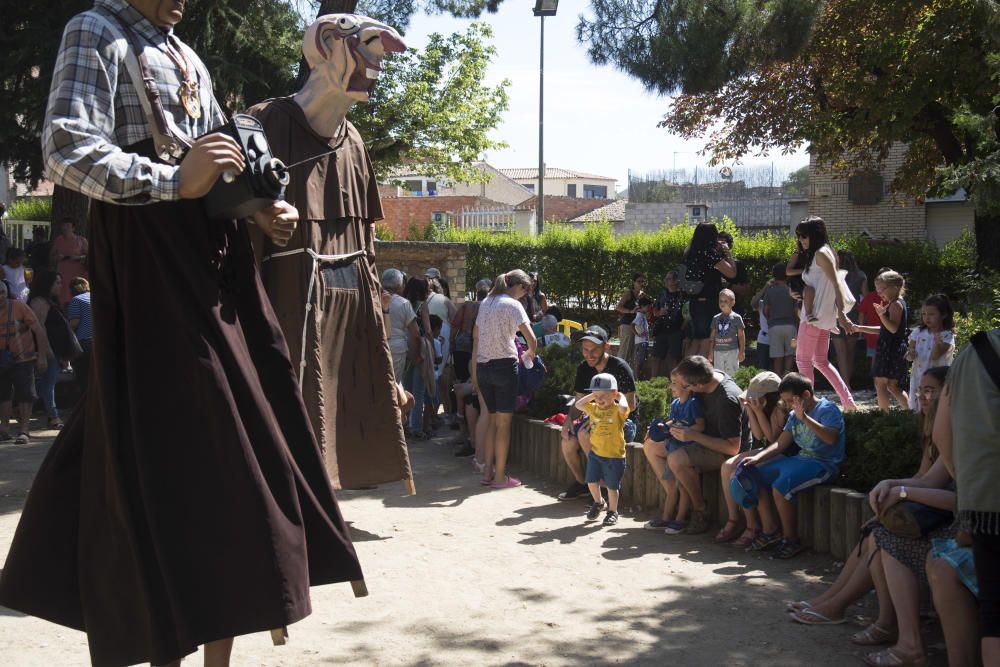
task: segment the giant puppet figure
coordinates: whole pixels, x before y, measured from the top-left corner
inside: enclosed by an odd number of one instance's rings
[[[262,278],[288,342],[293,364],[297,364],[303,397],[335,488],[354,488],[400,480],[413,492],[412,476],[395,390],[391,357],[384,331],[378,279],[374,264],[374,223],[382,214],[375,175],[363,141],[345,115],[354,102],[368,102],[386,52],[402,52],[406,46],[393,28],[363,16],[337,14],[321,16],[305,31],[303,51],[311,72],[304,87],[291,97],[267,100],[248,111],[262,122],[274,155],[290,166],[291,183],[285,198],[299,209],[301,221],[288,246],[277,247],[261,233],[255,239]]]

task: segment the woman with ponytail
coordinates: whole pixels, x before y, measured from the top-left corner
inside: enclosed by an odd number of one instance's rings
[[[519,300],[527,294],[531,285],[531,278],[523,270],[513,270],[497,277],[491,291],[480,307],[473,333],[473,356],[476,361],[472,382],[478,387],[480,400],[485,412],[481,418],[486,420],[483,450],[485,464],[481,484],[497,489],[513,488],[521,485],[521,481],[506,474],[506,466],[509,447],[511,423],[516,400],[518,357],[514,339],[517,332],[521,332],[528,344],[529,350],[524,353],[523,361],[530,365],[535,358],[536,342],[527,313]]]

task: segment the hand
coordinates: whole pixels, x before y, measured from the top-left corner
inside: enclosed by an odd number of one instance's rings
[[[392,293],[382,289],[380,296],[382,310],[384,311],[389,309],[392,299]]]
[[[690,434],[692,432],[690,428],[683,426],[675,425],[670,428],[670,435],[677,440],[683,442],[691,440]]]
[[[536,353],[530,350],[526,350],[521,356],[521,360],[525,363],[529,362],[529,361],[533,363],[536,357]]]
[[[213,133],[198,139],[184,157],[179,168],[179,192],[182,199],[196,199],[202,197],[209,192],[219,177],[226,171],[241,173],[246,166],[240,147],[232,137],[221,133]]]
[[[889,480],[882,480],[873,488],[869,494],[869,503],[871,508],[877,516],[879,513],[879,507],[885,500],[888,494],[891,489]]]
[[[799,420],[804,422],[806,414],[805,412],[803,400],[800,396],[792,396],[792,403],[791,407],[794,414]]]
[[[253,220],[277,247],[285,247],[296,229],[299,216],[297,209],[286,201],[275,201],[271,206],[254,214]]]
[[[885,500],[880,504],[880,508],[883,512],[894,505],[901,501],[900,494],[902,486],[896,486],[891,489],[886,496]]]
[[[741,349],[738,354],[738,358],[739,362],[743,362],[746,358],[745,352],[746,351]]]
[[[760,461],[760,453],[747,457],[742,460],[744,467],[750,467],[758,465]]]
[[[707,358],[710,363],[714,364],[714,353],[710,351]]]
[[[800,292],[794,291],[790,291],[790,294],[794,300],[798,301],[802,301],[802,295]]]
[[[880,316],[884,316],[888,309],[888,305],[881,302],[876,302],[873,306],[875,311]]]

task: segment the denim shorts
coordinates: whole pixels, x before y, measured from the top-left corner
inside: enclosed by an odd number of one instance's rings
[[[634,419],[635,415],[630,415],[623,424],[624,435],[626,443],[634,442],[639,427]],[[584,415],[578,420],[576,420],[570,430],[574,436],[578,437],[580,430],[588,426],[589,422],[589,415]]]
[[[795,494],[804,489],[826,482],[834,476],[834,472],[818,460],[800,456],[774,458],[756,467],[765,485],[777,491],[788,500],[792,500]]]
[[[608,489],[619,490],[626,467],[626,458],[608,458],[599,456],[591,452],[588,457],[585,480],[588,484],[603,481]]]
[[[517,360],[514,358],[492,359],[485,363],[479,362],[476,367],[480,398],[489,413],[513,413],[515,408],[517,393]]]

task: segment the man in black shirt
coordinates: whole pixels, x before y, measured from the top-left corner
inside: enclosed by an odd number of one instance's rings
[[[600,326],[591,326],[584,331],[580,339],[580,344],[584,359],[577,368],[574,390],[577,401],[587,392],[593,377],[599,373],[609,373],[616,378],[619,390],[626,398],[631,413],[625,424],[625,438],[628,443],[635,439],[637,428],[635,412],[637,405],[635,393],[635,377],[629,364],[622,359],[609,354],[608,333]],[[574,483],[558,496],[558,500],[569,500],[590,494],[584,481],[584,470],[581,452],[585,458],[590,450],[588,419],[585,414],[577,421],[581,414],[573,405],[563,425],[561,437],[562,454],[575,478]]]
[[[726,460],[741,451],[750,450],[751,436],[747,416],[739,400],[741,390],[731,378],[723,372],[714,369],[706,357],[692,356],[684,359],[677,367],[680,376],[699,397],[705,414],[706,426],[702,433],[685,427],[674,427],[670,429],[671,436],[682,442],[691,441],[695,443],[676,450],[668,456],[668,465],[678,481],[691,498],[692,514],[686,532],[692,534],[705,532],[709,524],[707,505],[702,493],[700,474],[709,471],[717,471]]]

